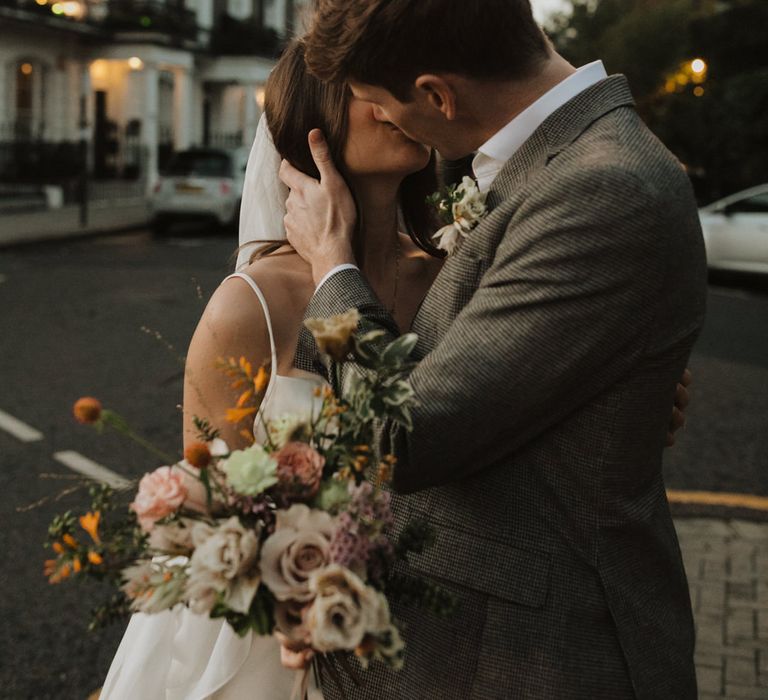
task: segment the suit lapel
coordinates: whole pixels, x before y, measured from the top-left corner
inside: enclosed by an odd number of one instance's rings
[[[413,332],[423,333],[434,324],[435,319],[428,318],[430,309],[441,306],[427,303],[434,292],[438,294],[448,266],[468,264],[476,264],[478,251],[486,248],[488,243],[485,239],[499,233],[500,228],[505,225],[515,208],[514,196],[525,184],[531,175],[537,172],[566,147],[579,138],[594,122],[615,109],[635,105],[626,78],[622,75],[613,75],[595,84],[572,99],[549,116],[514,155],[507,162],[491,185],[486,201],[490,212],[469,235],[455,255],[449,258],[422,303],[413,323]],[[432,348],[422,348],[426,353]]]

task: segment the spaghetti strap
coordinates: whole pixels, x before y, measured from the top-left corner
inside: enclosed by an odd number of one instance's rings
[[[254,292],[259,300],[263,310],[267,325],[270,343],[272,375],[276,374],[277,370],[277,362],[276,347],[269,309],[265,298],[262,292],[256,283],[251,277],[244,273],[237,272],[230,275],[223,280],[224,282],[232,278],[239,278],[247,282]]]

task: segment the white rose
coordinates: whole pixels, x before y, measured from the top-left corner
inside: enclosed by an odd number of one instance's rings
[[[326,566],[330,561],[330,543],[335,527],[335,519],[324,511],[314,510],[303,504],[296,504],[285,510],[277,510],[275,532],[263,543],[260,566],[263,582],[280,602],[290,600],[308,602],[313,598],[309,586],[310,575]]]
[[[445,251],[450,255],[454,253],[461,239],[461,231],[454,223],[440,228],[432,237],[436,242],[437,248]]]

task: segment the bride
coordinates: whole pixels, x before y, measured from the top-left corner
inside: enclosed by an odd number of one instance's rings
[[[241,219],[241,247],[237,273],[227,277],[211,297],[191,341],[186,363],[184,397],[184,446],[198,439],[192,419],[196,416],[219,428],[231,450],[247,446],[241,425],[226,424],[222,418],[235,401],[228,379],[214,368],[218,358],[246,356],[256,367],[266,360],[271,361],[271,377],[260,409],[263,416],[310,413],[319,377],[293,369],[294,356],[304,312],[315,289],[311,268],[282,241],[285,237],[282,224],[287,193],[277,176],[281,157],[308,174],[318,176],[306,139],[311,128],[321,127],[356,199],[361,226],[356,238],[356,257],[364,273],[401,328],[407,329],[442,264],[428,238],[436,228],[424,199],[437,188],[434,163],[430,149],[405,137],[397,127],[374,119],[372,104],[354,99],[345,86],[320,83],[305,70],[303,44],[297,39],[286,50],[266,83],[265,108],[247,170]],[[280,646],[273,637],[237,636],[226,623],[194,614],[184,607],[157,615],[134,614],[111,666],[101,694],[102,700],[289,700],[297,675],[281,665]],[[321,698],[320,691],[312,687],[310,698]],[[408,233],[399,232],[401,222]]]

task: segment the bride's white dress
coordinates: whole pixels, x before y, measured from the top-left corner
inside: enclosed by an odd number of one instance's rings
[[[290,700],[297,674],[280,665],[278,642],[272,637],[257,636],[251,632],[240,638],[226,622],[195,614],[182,605],[157,615],[133,614],[111,665],[100,696],[101,700]],[[260,411],[263,419],[287,414],[309,416],[318,411],[321,399],[314,396],[314,388],[323,382],[319,377],[309,374],[300,377],[280,376],[273,372]],[[250,285],[263,307],[269,332],[273,368],[277,368],[276,350],[269,311],[262,292],[250,277],[242,273],[236,273],[224,279],[240,278]],[[323,700],[320,691],[310,681],[309,700]],[[256,419],[256,432],[260,429],[261,421]]]

